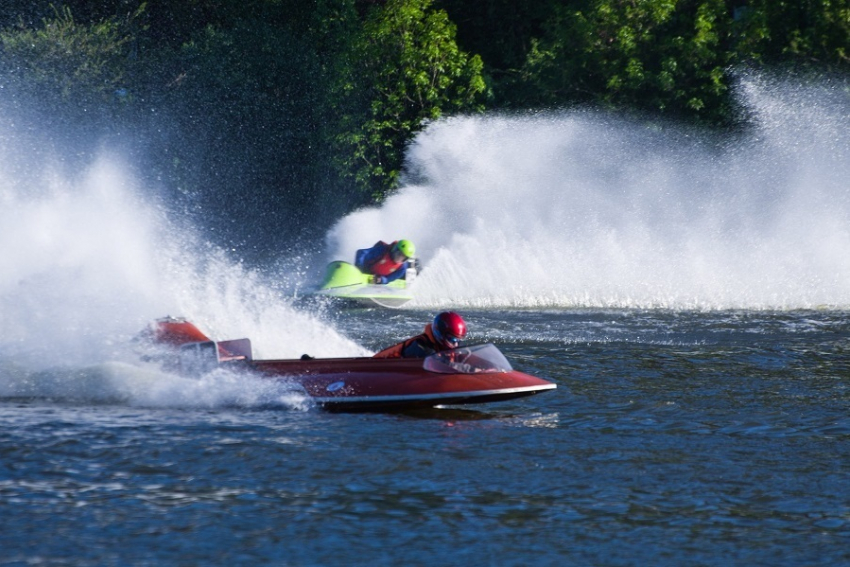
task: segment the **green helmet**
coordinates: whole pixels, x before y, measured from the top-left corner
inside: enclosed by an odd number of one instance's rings
[[[395,245],[395,249],[402,253],[405,257],[410,258],[414,257],[415,253],[415,245],[409,240],[403,239],[398,241]]]

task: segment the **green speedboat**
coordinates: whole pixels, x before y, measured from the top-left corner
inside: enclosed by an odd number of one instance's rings
[[[325,296],[358,304],[393,308],[397,308],[413,299],[409,286],[416,272],[415,268],[411,267],[407,270],[406,279],[399,279],[387,284],[373,284],[371,276],[363,273],[351,263],[340,261],[334,261],[329,264],[323,282],[314,293],[321,296]]]

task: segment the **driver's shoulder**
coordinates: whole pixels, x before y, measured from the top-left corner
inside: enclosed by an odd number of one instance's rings
[[[421,335],[414,338],[403,348],[403,354],[405,357],[418,358],[424,358],[436,352],[429,343],[426,337]]]

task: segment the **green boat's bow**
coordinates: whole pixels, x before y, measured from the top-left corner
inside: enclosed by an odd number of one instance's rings
[[[327,268],[324,280],[319,289],[324,290],[359,285],[367,285],[371,283],[369,275],[363,273],[353,265],[347,262],[341,261],[334,261],[329,264]]]
[[[362,273],[357,267],[347,262],[341,261],[334,261],[328,265],[325,276],[316,294],[364,303],[370,303],[388,307],[398,307],[414,298],[408,290],[408,282],[403,279],[396,280],[385,285],[373,284],[371,275]]]

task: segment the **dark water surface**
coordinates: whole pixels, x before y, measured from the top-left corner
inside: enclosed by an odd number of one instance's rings
[[[556,381],[558,390],[507,403],[401,414],[330,414],[305,406],[146,407],[142,404],[57,397],[0,399],[0,564],[5,565],[618,565],[850,565],[850,325],[847,312],[502,311],[465,312],[475,342],[495,342],[518,369]],[[431,312],[362,310],[327,314],[334,326],[374,350],[419,329]]]

